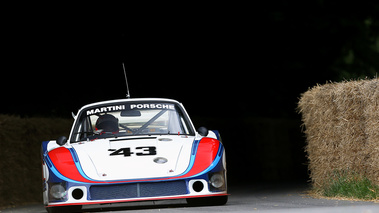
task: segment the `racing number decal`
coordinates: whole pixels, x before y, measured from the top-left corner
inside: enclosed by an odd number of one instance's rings
[[[129,157],[133,154],[136,154],[137,156],[141,156],[156,155],[156,147],[148,146],[146,147],[137,147],[135,148],[135,152],[131,152],[131,150],[129,147],[123,148],[117,149],[119,150],[113,149],[108,149],[108,151],[111,151],[110,156],[113,156],[122,155],[125,157]]]
[[[137,149],[141,149],[142,152],[136,153],[137,156],[153,155],[156,155],[156,147],[136,147],[136,151]]]
[[[108,151],[114,151],[114,152],[111,153],[110,156],[121,155],[125,155],[123,156],[128,157],[132,155],[130,154],[135,154],[129,150],[131,149],[129,148],[122,148],[120,149],[119,149],[115,151],[115,150],[116,149],[108,149]]]

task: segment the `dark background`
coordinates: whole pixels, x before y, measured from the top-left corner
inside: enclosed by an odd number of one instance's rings
[[[136,10],[128,9],[115,12],[117,16],[106,16],[103,11],[95,11],[87,16],[79,9],[73,13],[51,10],[47,14],[21,11],[6,18],[2,30],[2,100],[0,113],[18,115],[22,117],[61,117],[68,118],[83,105],[98,101],[125,98],[126,92],[122,62],[125,66],[132,98],[149,97],[171,98],[182,102],[193,119],[196,127],[203,126],[220,130],[228,153],[229,176],[232,181],[238,179],[266,181],[297,180],[307,180],[306,158],[303,149],[306,140],[301,132],[300,115],[295,111],[300,94],[319,83],[376,76],[379,68],[379,4],[372,1],[349,2],[333,0],[329,1],[293,1],[286,0],[252,5],[201,5],[173,6],[169,9],[156,10],[154,4]]]

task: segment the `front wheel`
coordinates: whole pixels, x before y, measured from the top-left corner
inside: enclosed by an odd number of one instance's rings
[[[212,197],[191,198],[188,198],[186,199],[187,203],[191,206],[209,206],[222,205],[226,204],[228,200],[228,196],[214,196]]]

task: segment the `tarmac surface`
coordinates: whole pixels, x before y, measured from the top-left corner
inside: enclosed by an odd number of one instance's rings
[[[83,212],[118,212],[116,213],[133,212],[143,213],[146,212],[264,212],[293,213],[302,212],[313,213],[318,212],[327,213],[331,212],[336,213],[379,213],[379,203],[341,200],[319,199],[313,198],[307,195],[308,186],[305,184],[294,183],[286,184],[266,184],[252,185],[229,186],[229,190],[230,196],[227,204],[222,206],[213,206],[191,207],[186,204],[185,200],[146,202],[131,203],[101,206],[92,206],[93,208],[84,207]],[[31,205],[21,206],[9,209],[1,210],[0,213],[44,213],[46,212],[42,204],[35,204]]]

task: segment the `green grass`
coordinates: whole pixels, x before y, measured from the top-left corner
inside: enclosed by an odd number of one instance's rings
[[[379,200],[379,186],[373,184],[370,180],[363,176],[358,174],[353,173],[341,172],[336,172],[330,179],[330,184],[323,190],[323,195],[327,197],[340,197],[356,199],[365,200]]]

